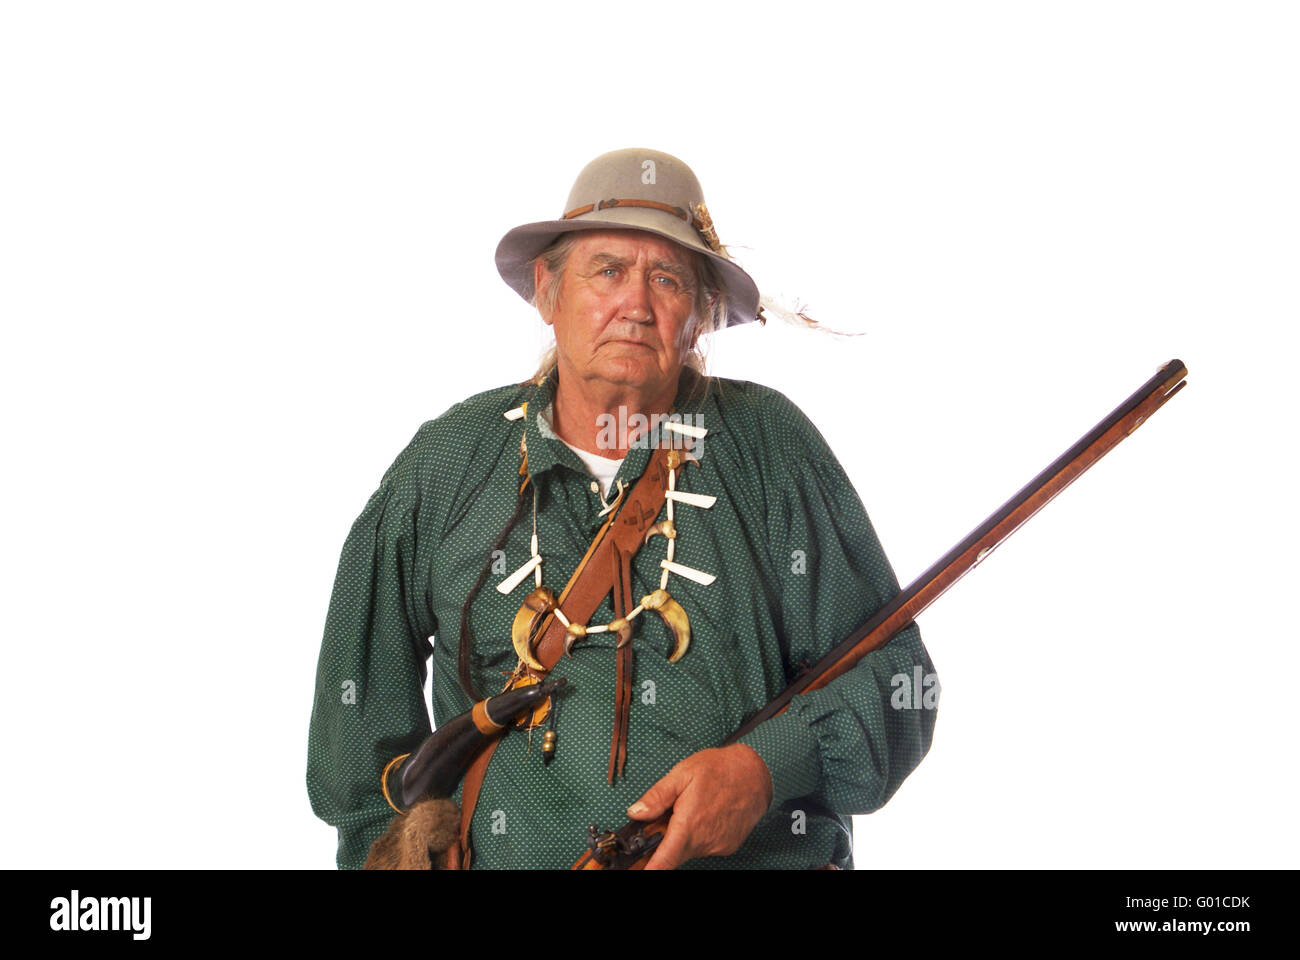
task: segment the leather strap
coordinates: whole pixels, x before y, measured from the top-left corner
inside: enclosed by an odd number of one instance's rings
[[[586,624],[619,580],[613,600],[616,616],[623,616],[631,607],[630,558],[643,543],[645,530],[654,523],[666,499],[669,448],[656,448],[641,478],[625,495],[626,501],[614,511],[600,528],[557,601],[570,621]],[[631,700],[632,644],[619,649],[616,707],[609,776],[612,784],[615,770],[621,775],[626,756],[627,719]],[[463,780],[458,868],[469,869],[471,858],[470,829],[477,800],[498,740],[493,741],[472,763]],[[563,655],[566,626],[551,613],[542,622],[534,655],[550,671]]]
[[[469,841],[469,835],[473,814],[490,759],[501,739],[497,738],[477,756],[467,771],[463,783],[461,803],[461,817],[458,849],[459,853],[458,862],[454,869],[469,870],[472,853]]]
[[[666,499],[667,475],[667,457],[673,450],[658,448],[635,486],[625,495],[626,500],[600,530],[572,578],[557,601],[570,621],[587,624],[613,586],[613,557],[615,545],[630,558],[642,545],[645,531],[654,523]],[[566,627],[551,612],[542,623],[535,652],[538,660],[550,669],[562,656]]]
[[[596,211],[618,207],[638,207],[654,209],[666,212],[691,224],[691,217],[684,208],[661,202],[632,198],[615,198],[602,200],[598,202],[578,207],[565,213],[563,219],[572,219]]]
[[[612,786],[617,775],[621,777],[626,758],[634,655],[632,643],[617,649],[617,659],[615,713],[607,779]],[[613,591],[613,605],[616,617],[625,617],[632,608],[630,563],[632,554],[621,551],[616,543],[612,559],[614,580]]]

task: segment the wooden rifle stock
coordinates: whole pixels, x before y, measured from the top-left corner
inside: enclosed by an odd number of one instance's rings
[[[784,712],[795,696],[821,688],[856,665],[864,656],[885,644],[1040,509],[1127,436],[1186,384],[1187,369],[1177,358],[1167,363],[1149,380],[968,535],[836,647],[801,674],[786,689],[724,741],[723,746],[731,745],[759,724]],[[630,821],[619,831],[599,833],[593,829],[587,850],[572,869],[641,869],[667,828],[669,813],[652,822]]]

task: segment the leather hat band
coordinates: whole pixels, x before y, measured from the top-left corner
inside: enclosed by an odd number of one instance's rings
[[[622,206],[627,207],[639,207],[655,209],[671,214],[699,229],[699,225],[692,222],[692,218],[683,208],[656,201],[632,198],[616,199],[603,200],[576,208],[564,214],[563,219],[572,219],[595,211]]]

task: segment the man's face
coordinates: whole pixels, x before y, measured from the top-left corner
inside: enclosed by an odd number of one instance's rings
[[[697,281],[691,254],[673,242],[641,231],[615,230],[584,232],[569,252],[554,309],[543,320],[554,326],[561,375],[569,371],[580,380],[629,387],[650,397],[674,388],[686,358],[699,334],[687,339],[686,332],[693,308]],[[535,275],[537,290],[556,280],[538,263]]]

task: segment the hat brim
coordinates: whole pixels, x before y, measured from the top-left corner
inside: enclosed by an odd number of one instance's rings
[[[495,257],[497,268],[504,281],[530,304],[534,295],[532,260],[563,234],[578,231],[622,229],[639,230],[665,238],[708,258],[717,269],[723,285],[728,307],[727,327],[756,320],[759,303],[759,292],[753,279],[732,261],[710,250],[691,226],[673,215],[658,210],[630,207],[618,207],[588,213],[580,218],[538,222],[521,225],[508,232],[499,243]]]

